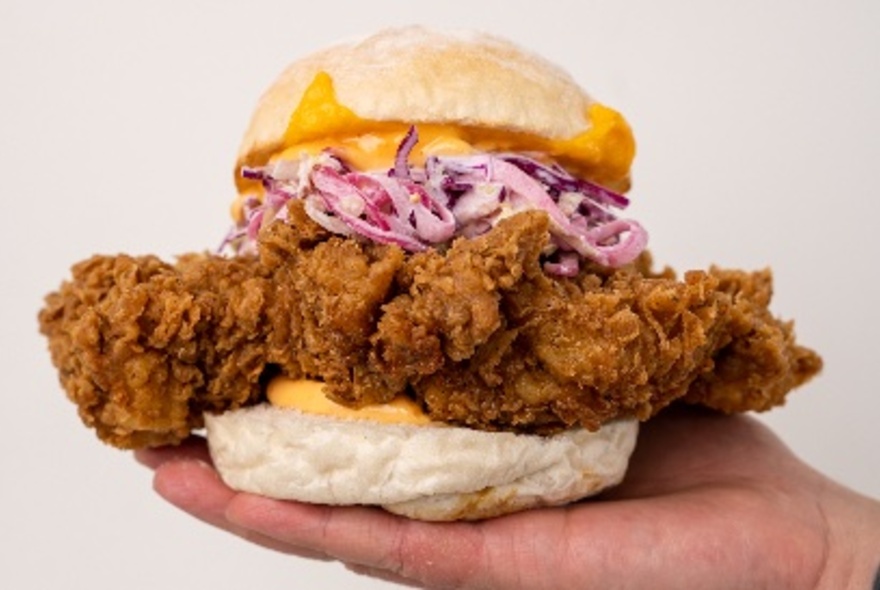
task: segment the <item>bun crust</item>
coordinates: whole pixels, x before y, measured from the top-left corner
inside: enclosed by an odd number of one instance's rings
[[[239,150],[238,165],[253,163],[280,149],[291,115],[318,72],[325,71],[331,76],[338,101],[363,119],[420,123],[446,123],[489,127],[524,132],[548,138],[568,138],[585,131],[589,124],[586,111],[592,100],[566,72],[548,61],[505,40],[481,33],[444,33],[414,26],[387,30],[356,42],[338,45],[303,58],[290,65],[260,99]]]
[[[621,481],[637,437],[638,423],[634,420],[611,422],[595,433],[578,428],[550,437],[483,432],[458,427],[394,425],[331,418],[263,405],[205,417],[209,447],[216,468],[229,487],[274,498],[335,505],[369,504],[382,506],[389,511],[422,520],[469,520],[485,518],[534,507],[564,504],[596,493]]]

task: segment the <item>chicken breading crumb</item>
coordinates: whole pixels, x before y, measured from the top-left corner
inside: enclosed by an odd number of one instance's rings
[[[259,256],[234,258],[189,254],[168,265],[155,257],[97,256],[73,266],[72,279],[48,296],[39,319],[63,385],[82,418],[107,443],[126,448],[175,444],[203,425],[203,412],[216,412],[262,402],[265,379],[276,373],[324,380],[332,399],[356,407],[410,395],[435,420],[481,429],[549,433],[578,424],[593,430],[616,417],[633,416],[646,420],[677,399],[730,412],[764,410],[782,403],[787,393],[821,370],[820,357],[795,343],[792,325],[770,315],[771,274],[716,269],[687,272],[680,281],[669,271],[654,273],[648,255],[617,271],[589,264],[573,279],[547,276],[541,269],[541,253],[548,239],[548,216],[539,212],[519,213],[480,238],[458,240],[447,250],[408,254],[397,248],[331,235],[308,219],[297,200],[289,205],[289,223],[275,222],[261,233]]]

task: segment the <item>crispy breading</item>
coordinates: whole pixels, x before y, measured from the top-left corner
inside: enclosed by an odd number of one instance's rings
[[[767,409],[783,402],[787,393],[820,371],[821,358],[795,343],[791,324],[776,320],[768,310],[771,288],[770,272],[691,271],[678,281],[670,271],[652,273],[648,254],[624,269],[612,270],[589,264],[572,279],[551,277],[542,272],[541,255],[548,238],[548,219],[542,212],[519,213],[480,238],[458,240],[448,249],[406,255],[401,249],[331,235],[310,221],[295,200],[289,207],[290,223],[276,222],[262,232],[259,257],[184,256],[172,265],[152,257],[98,256],[74,266],[72,279],[48,296],[39,319],[64,386],[83,419],[106,442],[127,448],[177,443],[202,425],[202,415],[261,402],[265,380],[273,374],[322,379],[333,399],[355,407],[407,395],[418,401],[433,419],[480,429],[549,433],[578,424],[593,430],[616,417],[635,416],[644,421],[678,398],[729,412]]]

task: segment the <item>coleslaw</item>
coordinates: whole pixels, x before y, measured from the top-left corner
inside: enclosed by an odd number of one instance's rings
[[[260,229],[275,220],[285,220],[288,200],[301,199],[306,212],[313,221],[335,234],[399,246],[410,253],[445,247],[458,237],[475,237],[488,232],[503,219],[527,210],[541,209],[549,215],[551,237],[544,254],[544,270],[558,276],[576,276],[584,258],[614,269],[633,261],[647,246],[647,233],[637,221],[618,218],[613,211],[627,208],[629,199],[597,184],[572,176],[557,164],[546,164],[526,154],[502,153],[427,157],[423,168],[409,165],[409,154],[418,141],[417,128],[411,127],[399,146],[392,169],[366,172],[349,169],[345,162],[328,150],[296,160],[277,161],[262,167],[242,167],[242,176],[261,182],[265,193],[263,200],[253,197],[244,200],[242,220],[229,232],[220,249],[238,255],[255,252]]]

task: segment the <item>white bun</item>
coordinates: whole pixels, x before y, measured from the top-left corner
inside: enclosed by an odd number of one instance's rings
[[[261,98],[240,146],[238,165],[255,163],[280,148],[292,113],[318,72],[325,71],[331,76],[338,101],[363,119],[419,123],[444,123],[488,127],[528,133],[547,138],[568,138],[585,131],[589,125],[586,111],[592,100],[566,72],[544,59],[508,41],[485,34],[440,32],[414,26],[387,30],[356,42],[338,45],[303,58],[291,64]]]
[[[351,421],[307,414],[266,404],[205,417],[211,458],[224,481],[234,489],[274,498],[335,505],[379,505],[392,512],[423,520],[480,519],[534,507],[560,505],[594,494],[622,480],[637,437],[638,425],[634,419],[609,423],[596,433],[577,428],[551,437],[482,432],[464,428],[441,426],[390,425],[366,421]]]

